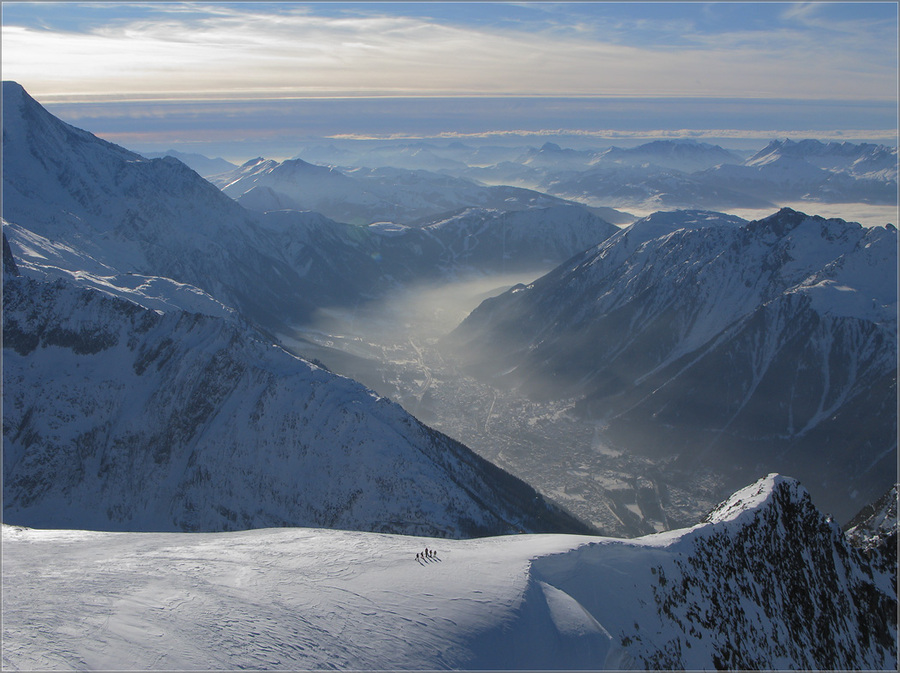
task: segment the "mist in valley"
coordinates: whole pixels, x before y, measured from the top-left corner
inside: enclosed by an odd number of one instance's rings
[[[697,523],[728,489],[721,476],[712,471],[681,472],[668,460],[651,460],[609,443],[602,423],[583,420],[573,413],[576,399],[531,399],[518,391],[496,387],[464,370],[444,339],[480,303],[520,283],[527,284],[544,274],[548,268],[515,274],[467,276],[441,283],[426,283],[400,289],[381,300],[348,308],[321,309],[312,323],[299,327],[292,335],[279,335],[283,343],[296,353],[361,382],[379,394],[391,398],[423,422],[468,445],[479,454],[535,486],[538,490],[607,536],[631,537]]]

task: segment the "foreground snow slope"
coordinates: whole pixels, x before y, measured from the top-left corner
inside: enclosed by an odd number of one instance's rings
[[[794,480],[772,474],[732,496],[697,527],[631,540],[564,535],[529,535],[461,541],[310,529],[283,529],[211,534],[107,533],[3,528],[3,665],[5,669],[253,669],[640,668],[896,668],[896,597],[887,573],[872,570],[859,552],[848,546],[839,529],[813,507],[805,490]],[[419,562],[414,555],[426,547],[437,551],[437,560]]]

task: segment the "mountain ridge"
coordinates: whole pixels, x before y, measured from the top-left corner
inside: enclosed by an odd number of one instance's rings
[[[758,454],[783,466],[780,471],[800,474],[833,513],[847,519],[856,509],[848,494],[856,489],[871,498],[888,487],[875,464],[888,469],[895,455],[896,415],[890,412],[890,400],[896,400],[896,287],[896,229],[870,228],[785,210],[755,223],[682,228],[649,226],[661,215],[640,221],[532,283],[485,302],[446,340],[478,375],[541,396],[577,398],[576,410],[605,424],[607,435],[616,444],[660,456],[680,454],[685,466],[720,455],[722,464]],[[823,466],[830,460],[865,482],[865,490],[846,482],[838,497],[830,484],[839,474]],[[829,457],[818,465],[813,459],[818,446]],[[703,222],[694,212],[683,217]]]

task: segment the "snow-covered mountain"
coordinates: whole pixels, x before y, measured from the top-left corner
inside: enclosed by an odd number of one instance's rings
[[[146,308],[125,295],[63,279],[44,281],[9,273],[4,282],[3,360],[4,410],[3,424],[4,522],[41,527],[123,530],[213,531],[291,525],[316,526],[452,537],[543,530],[584,530],[582,525],[544,502],[531,488],[475,455],[465,447],[418,423],[398,406],[354,383],[292,356],[236,317]]]
[[[144,153],[143,156],[150,158],[162,158],[168,156],[176,158],[203,177],[208,177],[234,170],[238,166],[220,157],[214,158],[210,158],[204,155],[196,153],[186,153],[171,149],[161,153]]]
[[[286,212],[253,216],[176,159],[148,160],[56,120],[14,83],[4,83],[4,267],[12,273],[4,282],[4,514],[7,521],[39,525],[141,530],[213,530],[274,525],[315,525],[452,535],[507,531],[580,523],[546,505],[531,489],[357,385],[289,355],[249,324],[288,325],[315,307],[353,300],[391,280],[376,255],[382,234],[310,213]],[[417,271],[408,264],[407,279]]]
[[[343,289],[352,284],[354,299],[361,285],[370,287],[372,278],[365,276],[369,251],[358,249],[356,228],[346,225],[323,227],[319,216],[296,216],[291,228],[293,259],[286,258],[283,228],[280,232],[243,208],[174,157],[149,160],[64,123],[51,115],[14,82],[3,82],[3,219],[19,227],[6,231],[13,253],[41,264],[47,248],[38,249],[35,236],[55,247],[53,266],[72,274],[87,271],[120,278],[128,274],[158,277],[199,288],[227,306],[268,327],[302,319],[318,306],[344,300]],[[303,245],[306,265],[297,266],[293,263]]]
[[[867,143],[857,144],[846,142],[834,142],[824,143],[811,139],[804,140],[797,142],[786,139],[782,141],[775,140],[746,161],[747,166],[762,166],[784,158],[797,159],[827,171],[846,173],[859,178],[875,178],[896,182],[898,174],[898,157],[897,148]]]
[[[524,535],[461,541],[308,529],[283,529],[197,535],[36,530],[3,526],[4,618],[3,667],[8,670],[49,669],[309,669],[388,670],[459,669],[731,669],[896,670],[897,661],[896,594],[888,574],[870,566],[863,554],[847,544],[838,527],[816,510],[802,486],[790,479],[771,474],[722,503],[697,527],[631,540],[561,535]],[[426,546],[437,554],[426,562],[415,558]]]
[[[597,164],[604,163],[613,163],[631,166],[639,166],[646,165],[672,169],[687,173],[691,173],[723,164],[743,164],[742,158],[736,154],[717,145],[687,139],[685,140],[658,140],[632,148],[613,147],[597,155],[591,163]]]
[[[826,220],[785,209],[764,220],[748,223],[707,212],[658,213],[638,222],[526,287],[520,286],[479,306],[456,331],[451,339],[474,372],[502,384],[519,386],[537,396],[578,397],[580,412],[607,424],[606,436],[620,446],[690,465],[717,465],[740,480],[761,467],[799,474],[828,511],[845,520],[891,485],[896,461],[897,231],[892,226],[867,229],[841,220]]]
[[[740,188],[740,183],[711,185],[696,175],[675,169],[653,165],[628,165],[610,161],[598,163],[586,170],[576,171],[553,172],[541,178],[536,187],[540,189],[567,199],[593,204],[598,203],[621,209],[638,207],[645,210],[663,210],[675,208],[710,209],[753,208],[774,208],[771,198],[761,192],[750,193]],[[727,164],[718,168],[742,168]]]
[[[710,190],[732,190],[750,197],[767,198],[776,201],[818,201],[828,203],[861,203],[891,205],[897,204],[897,188],[896,169],[859,173],[823,168],[801,156],[772,152],[763,156],[752,157],[746,165],[722,165],[692,176]],[[896,163],[896,153],[892,156]]]
[[[212,182],[247,208],[262,211],[288,208],[317,211],[337,221],[361,224],[388,221],[407,224],[471,207],[511,210],[519,210],[566,205],[564,199],[521,188],[504,186],[486,187],[464,179],[422,170],[411,170],[391,167],[338,169],[309,163],[299,158],[281,162],[256,158],[233,171],[210,178]]]

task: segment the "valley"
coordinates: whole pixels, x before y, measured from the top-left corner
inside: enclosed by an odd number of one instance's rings
[[[730,483],[713,470],[681,471],[666,460],[651,460],[613,445],[605,438],[602,425],[582,420],[572,413],[575,400],[532,400],[517,391],[495,387],[463,372],[456,360],[440,343],[483,299],[500,293],[516,283],[527,283],[544,274],[537,272],[478,277],[398,291],[385,300],[351,309],[321,310],[314,324],[280,340],[299,355],[320,361],[335,372],[348,376],[397,402],[419,420],[465,444],[485,458],[518,476],[603,534],[618,537],[632,537],[697,523],[725,494]]]

